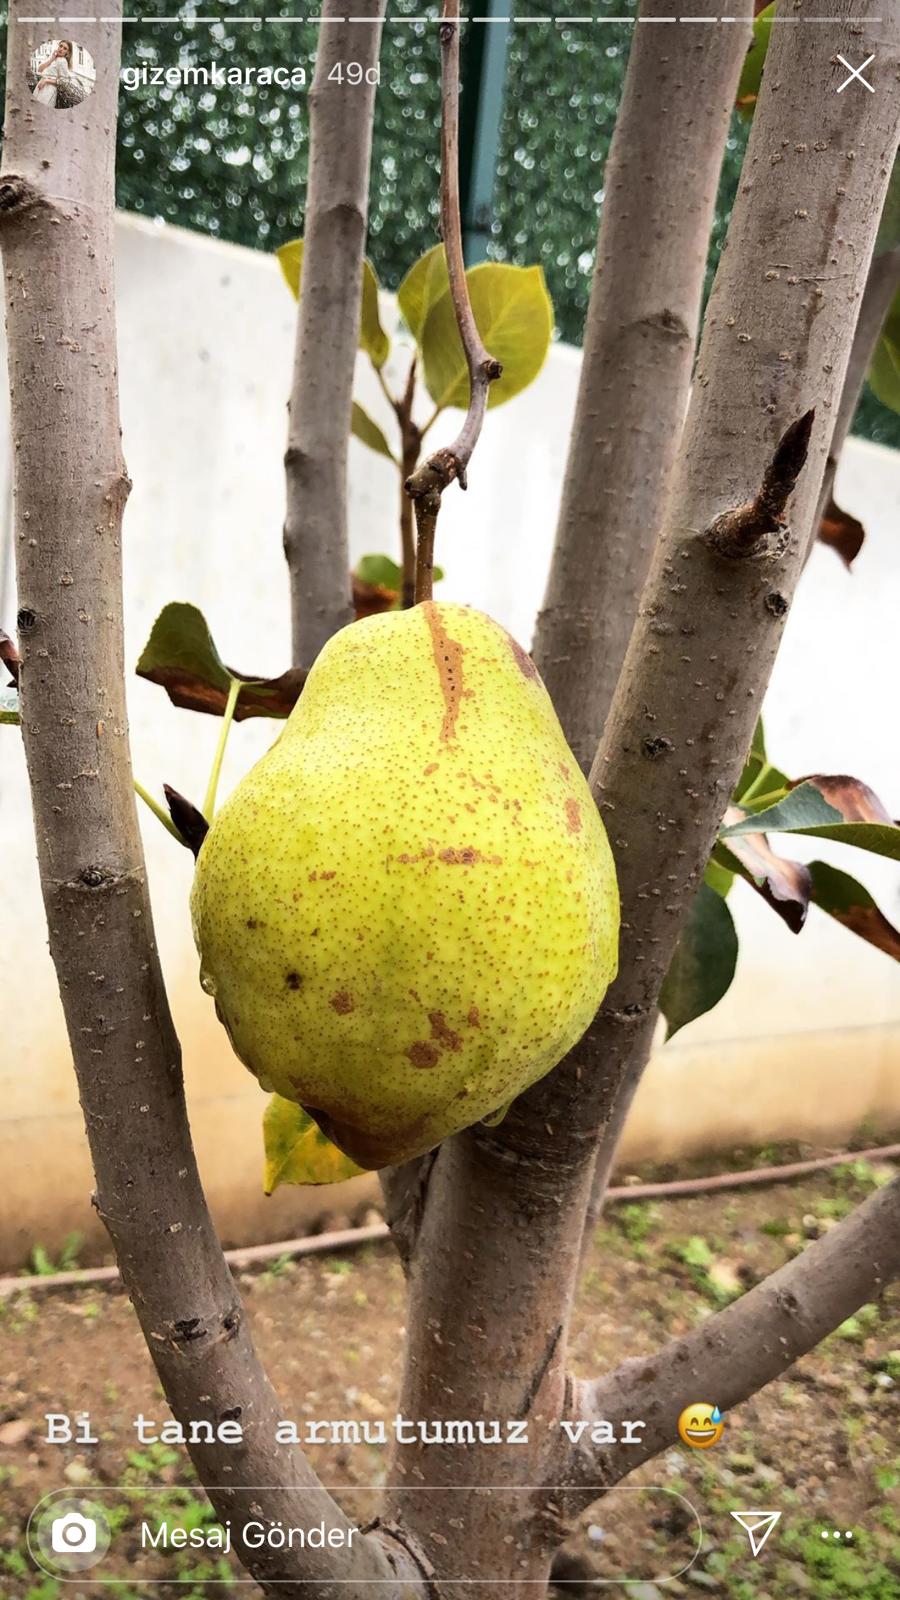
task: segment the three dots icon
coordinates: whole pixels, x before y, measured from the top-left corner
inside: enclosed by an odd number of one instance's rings
[[[821,1533],[822,1540],[827,1540],[831,1539],[837,1541],[839,1540],[852,1541],[854,1536],[852,1531],[848,1530],[843,1532],[837,1529],[831,1530],[824,1529]]]

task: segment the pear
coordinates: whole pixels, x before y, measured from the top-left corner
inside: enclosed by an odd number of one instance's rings
[[[496,621],[463,605],[430,603],[357,621],[334,636],[320,654],[278,740],[234,790],[214,821],[198,856],[191,909],[204,984],[238,1055],[265,1088],[302,1105],[329,1138],[362,1167],[376,1168],[409,1160],[505,1105],[554,1067],[585,1031],[616,971],[619,913],[615,870],[605,830],[531,659]]]

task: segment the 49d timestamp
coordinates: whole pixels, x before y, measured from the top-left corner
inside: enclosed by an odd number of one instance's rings
[[[380,74],[380,63],[365,68],[358,62],[353,61],[347,62],[337,61],[327,74],[327,81],[341,84],[346,83],[352,86],[364,84],[379,86],[381,81]]]

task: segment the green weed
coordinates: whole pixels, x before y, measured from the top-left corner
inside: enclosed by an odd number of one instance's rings
[[[661,1220],[660,1208],[652,1203],[629,1203],[615,1208],[611,1213],[612,1220],[632,1245],[643,1244],[652,1233],[659,1227]]]
[[[44,1246],[38,1243],[33,1246],[26,1271],[26,1275],[43,1276],[51,1276],[61,1272],[77,1270],[78,1264],[78,1255],[84,1243],[83,1235],[76,1231],[67,1236],[63,1243],[57,1260],[55,1262]]]

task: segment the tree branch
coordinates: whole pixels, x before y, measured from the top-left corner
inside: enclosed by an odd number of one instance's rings
[[[587,772],[614,693],[661,520],[688,399],[717,184],[741,68],[752,33],[747,25],[665,28],[666,48],[661,50],[656,27],[635,28],[623,94],[604,176],[604,193],[574,424],[544,605],[537,622],[533,653],[575,755]],[[678,0],[643,0],[640,13],[679,17]]]
[[[837,464],[852,422],[868,368],[900,279],[900,249],[873,256],[862,300],[816,511],[813,518],[807,555],[811,552],[826,510],[831,502]],[[586,1219],[586,1238],[600,1215],[622,1131],[643,1071],[643,1063],[633,1056],[630,1073],[619,1089],[610,1121],[603,1130],[597,1153],[593,1193]],[[770,555],[777,550],[785,527],[781,519],[797,473],[787,479],[774,507],[774,518],[765,519],[766,485],[757,500],[721,518],[725,531],[749,511],[745,521],[745,532],[757,522],[757,507],[762,514],[759,543],[742,553],[761,556]],[[780,592],[774,589],[766,602],[782,615],[788,606]],[[805,430],[804,419],[799,419],[799,438],[795,437],[802,450]],[[707,533],[708,541],[715,545],[716,522]],[[791,450],[790,428],[784,441],[789,455]],[[734,555],[736,550],[726,548],[721,554]],[[796,467],[802,467],[804,461],[797,458]]]
[[[869,368],[885,322],[900,284],[900,246],[874,256],[869,272],[828,454],[810,546],[818,536],[822,520],[833,498],[834,484],[839,461],[854,418]]]
[[[775,28],[728,236],[705,319],[695,381],[659,545],[590,780],[616,855],[622,910],[619,974],[591,1027],[563,1065],[529,1091],[497,1133],[530,1149],[546,1122],[569,1149],[617,1124],[619,1095],[633,1093],[649,1051],[659,991],[721,819],[746,756],[812,526],[829,432],[827,419],[841,394],[854,328],[897,141],[898,109],[888,98],[861,94],[851,110],[837,95],[788,102],[776,86],[789,80],[830,84],[844,39],[837,28]],[[722,560],[702,531],[753,499],[759,482],[779,478],[784,455],[778,441],[803,445],[790,426],[816,408],[807,463],[794,488],[786,547],[778,561]],[[852,24],[850,0],[838,0],[835,20],[861,29],[889,76],[900,60],[900,14],[873,20],[877,0],[868,0]]]
[[[887,1285],[900,1275],[900,1181],[899,1177],[873,1195],[834,1228],[739,1299],[651,1357],[628,1360],[601,1380],[573,1384],[573,1418],[591,1423],[605,1418],[615,1426],[630,1417],[647,1423],[638,1445],[591,1446],[588,1436],[565,1455],[554,1483],[593,1486],[613,1484],[677,1439],[677,1418],[683,1407],[702,1392],[726,1412],[780,1376],[864,1304],[880,1296]]]
[[[476,1485],[547,1483],[548,1440],[566,1410],[565,1331],[598,1139],[615,1122],[621,1090],[636,1083],[649,1051],[659,989],[751,738],[813,517],[826,441],[825,417],[839,394],[898,131],[899,110],[888,95],[799,97],[777,92],[782,83],[836,81],[835,52],[876,48],[887,82],[900,66],[900,15],[885,15],[879,0],[839,0],[834,12],[847,28],[775,27],[738,197],[705,324],[695,385],[654,565],[593,772],[593,791],[603,811],[617,862],[623,914],[620,974],[585,1037],[562,1065],[519,1098],[496,1129],[474,1128],[442,1145],[434,1163],[410,1274],[409,1345],[400,1409],[418,1417],[479,1415],[489,1394],[492,1414],[510,1416],[532,1388],[558,1323],[564,1328],[532,1402],[529,1445],[511,1452],[429,1449],[428,1484],[471,1484],[472,1493],[456,1501],[469,1555],[468,1577],[499,1578],[503,1547],[496,1509]],[[753,498],[786,428],[816,406],[810,456],[792,495],[790,540],[780,562],[722,561],[701,536],[715,518]],[[521,1516],[511,1530],[516,1578],[545,1582],[553,1540],[539,1495],[528,1505],[522,1496]],[[427,1546],[440,1496],[422,1487],[424,1468],[418,1451],[399,1451],[393,1475],[416,1491],[392,1490],[391,1505]]]
[[[309,95],[310,153],[304,242],[286,456],[287,504],[283,543],[290,573],[294,663],[307,671],[330,635],[353,619],[347,522],[347,466],[354,372],[359,335],[375,84],[367,75],[378,63],[385,0],[362,0],[355,14],[370,19],[371,26],[347,20],[339,0],[323,0],[315,74]],[[356,85],[329,77],[338,63],[358,63],[363,79]]]
[[[400,1166],[382,1169],[379,1176],[384,1199],[385,1217],[404,1270],[408,1272],[417,1241],[427,1197],[429,1179],[438,1152],[434,1151]]]
[[[16,0],[8,29],[4,170],[0,178],[0,241],[4,259],[15,462],[15,537],[21,642],[22,729],[32,793],[40,873],[49,933],[96,1176],[95,1206],[103,1219],[169,1404],[179,1421],[240,1422],[241,1444],[195,1445],[190,1454],[219,1516],[233,1523],[239,1555],[258,1582],[293,1600],[334,1597],[334,1579],[382,1579],[391,1595],[397,1573],[409,1574],[415,1595],[419,1568],[375,1536],[334,1551],[242,1551],[238,1530],[251,1518],[306,1527],[319,1520],[349,1536],[351,1525],[300,1454],[274,1443],[281,1408],[255,1353],[244,1311],[211,1223],[197,1170],[184,1103],[180,1056],[156,949],[132,784],[123,671],[121,525],[129,484],[120,447],[112,242],[115,140],[121,25],[107,20],[91,31],[97,86],[87,105],[58,116],[32,104],[25,76],[35,37]]]
[[[444,0],[440,33],[442,62],[441,221],[451,295],[470,380],[470,399],[463,425],[453,444],[434,451],[405,481],[405,491],[414,503],[418,536],[415,601],[431,600],[435,528],[443,491],[455,478],[465,490],[467,469],[481,431],[491,382],[502,374],[501,363],[489,354],[481,339],[470,303],[463,255],[459,187],[459,0]]]
[[[708,545],[719,555],[728,559],[779,559],[786,549],[789,532],[785,514],[787,505],[807,459],[815,409],[811,408],[802,417],[791,423],[778,443],[764,472],[760,489],[752,499],[740,507],[722,513],[715,518],[703,536]]]
[[[417,358],[415,352],[411,360],[403,396],[398,400],[388,396],[395,409],[401,436],[400,531],[401,535],[402,575],[401,608],[406,609],[415,603],[416,544],[413,526],[413,504],[406,490],[406,482],[417,465],[422,444],[422,433],[412,415],[415,392]]]
[[[456,477],[465,490],[466,471],[479,436],[485,413],[490,383],[501,374],[502,367],[487,351],[481,340],[469,300],[463,253],[459,190],[459,0],[444,0],[440,35],[442,55],[442,117],[441,220],[451,294],[470,379],[470,401],[462,429],[452,445],[435,450],[404,482],[403,491],[415,508],[416,526],[415,572],[413,598],[416,603],[432,599],[435,532],[443,491]],[[386,1169],[380,1176],[391,1232],[406,1271],[409,1267],[418,1233],[434,1159],[431,1155],[398,1169]],[[422,433],[409,434],[415,374],[413,366],[403,401],[393,403],[404,437],[418,456]],[[404,584],[403,605],[407,605],[410,525],[402,519]]]

